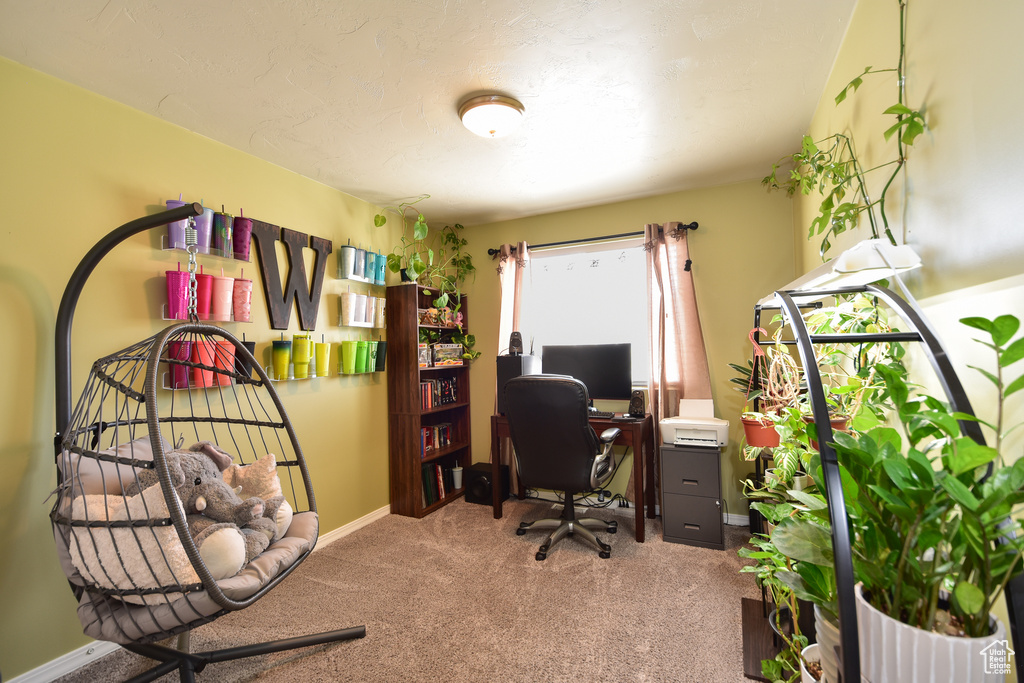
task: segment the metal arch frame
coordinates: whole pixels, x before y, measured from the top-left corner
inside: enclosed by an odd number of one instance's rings
[[[836,580],[840,638],[839,654],[843,681],[860,681],[859,643],[849,526],[841,483],[839,466],[833,444],[834,438],[813,345],[817,343],[849,343],[883,341],[910,341],[922,343],[934,371],[952,408],[956,411],[974,416],[973,408],[946,352],[933,329],[917,307],[886,287],[870,284],[862,286],[825,289],[776,291],[774,296],[787,321],[791,324],[805,375],[816,429],[830,519]],[[915,331],[910,333],[856,333],[820,335],[809,334],[796,298],[811,295],[819,297],[865,292],[886,302]],[[1021,648],[1018,616],[1024,616],[1024,576],[1018,576],[1004,589],[1012,639],[1017,650]],[[983,446],[986,440],[978,422],[960,420],[962,432]],[[1018,659],[1016,665],[1018,678],[1024,677],[1024,662]],[[759,321],[761,310],[769,306],[755,306],[755,321]]]

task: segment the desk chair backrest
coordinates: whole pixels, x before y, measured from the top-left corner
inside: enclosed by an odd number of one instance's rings
[[[525,486],[577,493],[592,490],[595,486],[592,480],[595,458],[602,453],[601,444],[588,419],[588,396],[585,384],[571,377],[558,375],[525,375],[508,381],[504,388],[506,412],[521,479]]]

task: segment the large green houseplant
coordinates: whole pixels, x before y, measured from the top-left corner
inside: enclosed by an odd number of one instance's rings
[[[899,367],[880,362],[874,369],[884,383],[886,400],[893,410],[891,423],[834,435],[850,527],[854,573],[865,601],[858,608],[860,623],[877,612],[923,632],[948,634],[963,647],[982,647],[963,638],[1000,638],[999,630],[993,632],[992,608],[1011,579],[1023,571],[1024,527],[1012,517],[1024,500],[1024,460],[1004,464],[997,449],[981,445],[964,432],[975,417],[951,411],[943,402],[914,390]],[[771,537],[773,546],[793,563],[775,577],[798,598],[814,602],[834,623],[836,592],[827,509],[823,495],[813,489],[785,494],[763,489],[749,492],[759,510],[780,520]],[[1010,366],[1024,357],[1024,336],[1013,341],[1020,324],[1012,315],[994,319],[970,318],[962,322],[989,334],[982,342],[997,353],[997,372],[984,372],[995,384],[1000,416],[1006,397],[1024,388],[1024,374],[1012,380],[1004,377]],[[815,453],[811,459],[810,470],[820,477],[820,461]],[[990,427],[998,433],[1002,424],[998,421]]]

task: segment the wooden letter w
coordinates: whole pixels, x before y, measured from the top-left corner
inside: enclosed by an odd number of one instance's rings
[[[252,236],[256,242],[265,298],[267,302],[271,328],[277,330],[287,329],[289,325],[292,299],[296,302],[299,312],[300,329],[310,331],[315,329],[327,258],[332,251],[332,241],[283,228],[253,219]],[[284,242],[289,264],[287,280],[282,288],[275,245],[279,239]],[[308,246],[316,252],[312,284],[309,286],[301,250]]]

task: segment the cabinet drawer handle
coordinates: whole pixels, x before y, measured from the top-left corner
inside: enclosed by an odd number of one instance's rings
[[[699,486],[699,480],[693,479],[689,479],[684,478],[682,481],[683,485]]]
[[[700,530],[700,525],[688,523],[684,523],[684,528],[685,528],[689,530]]]

